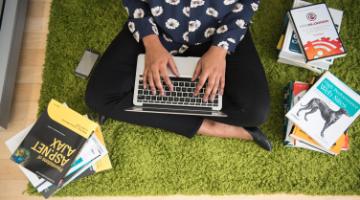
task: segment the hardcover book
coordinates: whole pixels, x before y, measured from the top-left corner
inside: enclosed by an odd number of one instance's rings
[[[56,101],[52,100],[49,104],[47,109],[36,122],[24,139],[20,145],[12,155],[11,159],[35,174],[53,184],[57,185],[61,184],[65,175],[69,170],[75,158],[80,151],[83,145],[91,135],[95,123],[83,117],[79,114]]]
[[[297,8],[295,8],[289,11],[289,17],[297,36],[298,42],[300,44],[301,50],[304,53],[306,62],[318,61],[319,60],[340,57],[346,55],[346,51],[341,40],[332,17],[326,4],[320,3]],[[292,49],[296,48],[294,45]]]
[[[309,90],[291,110],[286,115],[287,118],[295,123],[295,124],[315,141],[326,149],[330,149],[332,146],[360,114],[360,96],[336,77],[329,72],[326,72]]]

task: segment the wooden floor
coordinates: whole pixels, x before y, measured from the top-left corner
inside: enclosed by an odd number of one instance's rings
[[[12,136],[35,120],[41,84],[42,67],[44,62],[48,20],[49,16],[51,0],[30,0],[30,1],[21,57],[12,112],[11,121],[7,130],[0,132],[0,200],[43,199],[42,197],[33,197],[23,193],[26,188],[27,180],[16,165],[9,160],[10,155],[4,144],[5,141]],[[92,199],[118,199],[141,200],[157,200],[161,199],[178,200],[188,199],[195,200],[226,199],[224,200],[241,199],[294,199],[314,199],[318,200],[329,199],[356,199],[360,200],[360,196],[314,196],[275,194],[277,195],[235,196],[184,196],[148,197],[95,197],[88,197],[76,198],[72,197],[62,198],[58,198],[65,200],[81,199],[85,200]]]

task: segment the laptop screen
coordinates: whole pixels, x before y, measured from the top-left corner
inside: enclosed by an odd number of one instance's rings
[[[3,16],[5,4],[5,0],[0,0],[0,31],[1,29],[1,28]]]

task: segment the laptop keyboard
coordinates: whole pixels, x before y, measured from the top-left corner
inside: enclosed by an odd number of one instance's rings
[[[173,92],[171,92],[168,86],[163,81],[164,96],[160,96],[159,91],[156,91],[156,95],[152,95],[151,89],[144,89],[142,77],[139,81],[138,94],[138,102],[148,103],[152,104],[175,105],[181,105],[203,107],[214,107],[219,105],[218,99],[219,95],[216,96],[213,102],[207,101],[209,102],[203,102],[203,97],[205,93],[205,87],[202,88],[197,96],[193,96],[198,81],[191,81],[191,78],[185,78],[169,77],[173,84]]]

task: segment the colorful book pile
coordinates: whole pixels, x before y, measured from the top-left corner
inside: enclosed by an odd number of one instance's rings
[[[100,172],[111,169],[112,167],[108,153],[102,133],[98,124],[89,119],[66,106],[66,104],[62,104],[52,99],[46,110],[35,123],[26,128],[5,142],[12,154],[11,159],[17,164],[28,179],[34,188],[46,198],[49,197],[74,180]]]
[[[294,0],[293,5],[293,9],[289,11],[284,20],[283,32],[278,43],[277,48],[280,51],[278,57],[278,62],[305,68],[320,74],[329,69],[333,63],[335,58],[345,56],[346,52],[339,37],[338,33],[340,29],[343,16],[343,11],[335,9],[329,8],[329,10],[325,4],[313,4],[299,0]]]
[[[290,82],[285,89],[284,102],[284,107],[286,115],[284,126],[285,137],[284,142],[285,146],[292,147],[298,147],[312,150],[333,155],[338,155],[341,151],[345,151],[349,149],[349,137],[347,133],[348,128],[360,114],[360,96],[331,73],[326,71],[315,84],[311,84],[297,81]]]

